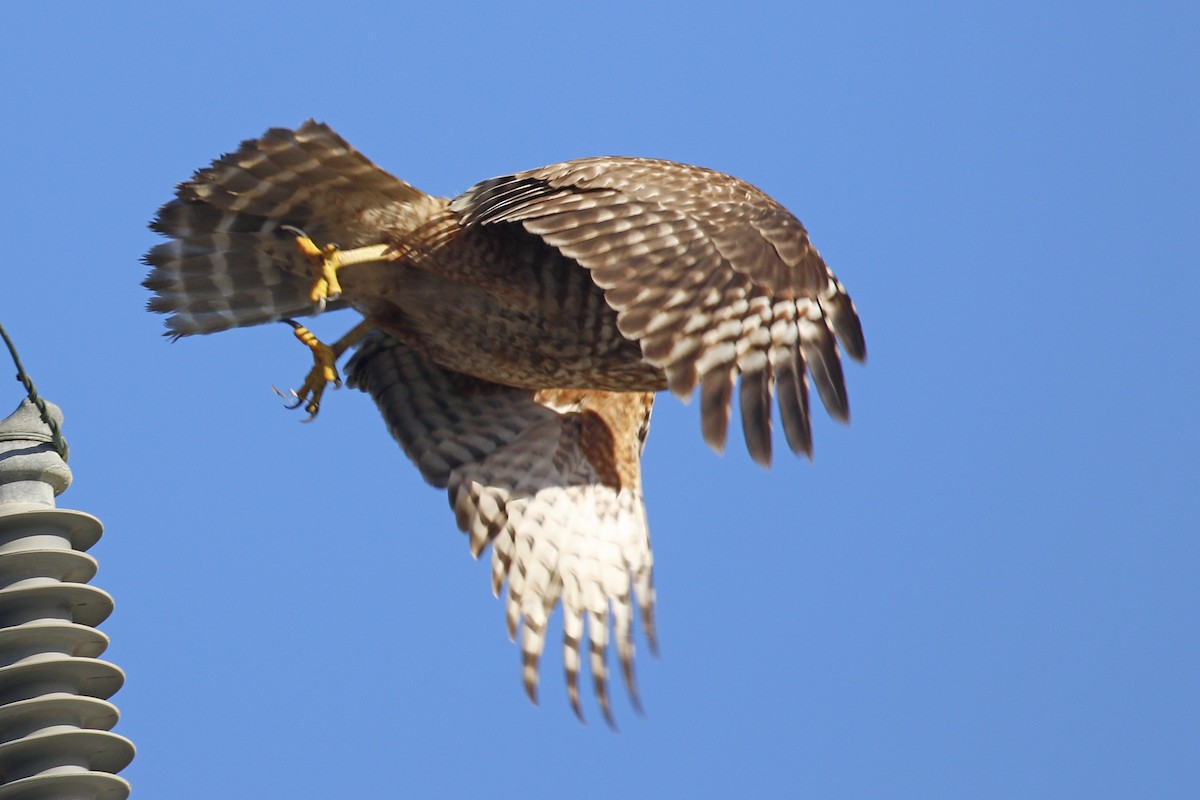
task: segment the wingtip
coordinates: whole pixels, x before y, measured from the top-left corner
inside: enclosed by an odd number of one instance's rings
[[[646,714],[636,687],[636,686],[630,688],[629,693],[630,703],[636,714],[641,718],[645,718]]]
[[[609,704],[605,698],[601,704],[601,709],[606,723],[611,732],[616,733],[621,733],[613,715]]]
[[[569,702],[573,712],[580,724],[587,725],[587,721],[583,714],[580,701],[580,697],[578,689],[577,680],[573,683],[570,675],[568,675],[568,692]]]
[[[770,470],[772,466],[772,453],[769,447],[764,451],[750,448],[749,452],[750,456],[754,463],[765,470]]]
[[[536,664],[534,664],[532,677],[529,673],[529,665],[526,664],[523,677],[523,685],[528,698],[534,706],[539,706],[538,689],[538,678],[536,668]]]

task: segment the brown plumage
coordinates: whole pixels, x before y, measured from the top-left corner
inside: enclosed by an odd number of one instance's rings
[[[609,721],[605,661],[610,613],[624,676],[633,696],[631,613],[636,603],[653,643],[651,558],[638,464],[655,391],[666,389],[685,399],[699,386],[702,434],[717,451],[724,447],[736,380],[745,441],[752,458],[765,465],[771,460],[771,402],[775,396],[787,443],[794,452],[811,455],[808,377],[831,415],[845,420],[849,413],[837,344],[854,359],[865,358],[865,343],[854,306],[793,215],[755,187],[718,172],[659,160],[617,157],[585,158],[484,181],[452,200],[426,195],[375,166],[325,126],[310,121],[294,131],[274,129],[195,174],[151,225],[171,239],[148,252],[150,309],[167,314],[168,334],[181,337],[315,313],[312,262],[295,248],[294,227],[321,244],[335,242],[343,250],[387,244],[383,258],[341,268],[342,294],[327,306],[357,309],[374,328],[348,366],[349,383],[373,395],[390,430],[429,483],[447,488],[460,527],[469,534],[473,554],[493,544],[493,589],[508,585],[507,615],[510,634],[521,628],[527,691],[534,697],[546,619],[560,600],[564,609],[564,657],[572,706],[580,713],[577,685],[585,618],[596,691]]]

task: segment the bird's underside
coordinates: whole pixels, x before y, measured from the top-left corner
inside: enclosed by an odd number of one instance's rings
[[[633,698],[631,611],[637,605],[652,643],[652,566],[638,464],[654,394],[664,388],[685,399],[699,386],[702,434],[716,450],[723,449],[736,381],[744,439],[754,460],[770,463],[772,396],[790,449],[811,456],[808,379],[834,418],[849,417],[838,346],[855,360],[866,356],[856,309],[792,215],[760,190],[727,175],[668,161],[614,157],[582,159],[484,181],[451,201],[424,194],[375,166],[324,125],[308,122],[296,130],[273,129],[184,182],[151,226],[171,239],[148,252],[150,309],[167,314],[168,334],[180,336],[283,320],[349,305],[364,317],[348,336],[328,347],[298,329],[318,358],[298,397],[314,413],[340,354],[362,341],[348,368],[350,384],[372,394],[391,432],[430,483],[448,488],[460,528],[469,533],[474,554],[492,543],[494,590],[507,583],[509,635],[520,627],[527,690],[534,696],[546,620],[558,601],[564,608],[564,658],[573,708],[580,714],[577,680],[585,618],[595,689],[609,722],[605,661],[610,615],[622,668]]]

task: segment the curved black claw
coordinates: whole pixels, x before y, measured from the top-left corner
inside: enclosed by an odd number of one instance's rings
[[[294,389],[288,390],[288,394],[286,394],[273,385],[272,390],[285,401],[284,404],[286,409],[293,410],[299,407],[303,401]]]
[[[296,226],[284,224],[280,226],[279,230],[287,232],[298,238],[308,239],[309,238],[305,231]]]
[[[284,405],[287,410],[294,410],[304,405],[304,410],[310,415],[301,421],[307,423],[313,421],[316,417],[320,408],[319,397],[311,397],[307,392],[303,395],[292,389],[286,394],[273,385],[272,390],[280,397],[284,399]]]

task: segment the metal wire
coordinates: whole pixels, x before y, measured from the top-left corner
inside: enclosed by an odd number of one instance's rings
[[[32,380],[27,374],[24,369],[15,346],[0,322],[0,335],[3,339],[8,349],[17,370],[16,378],[25,387],[28,398],[38,410],[42,419],[51,431],[50,443],[54,446],[64,462],[69,460],[69,448],[58,423],[50,414],[45,401],[40,397]]]

